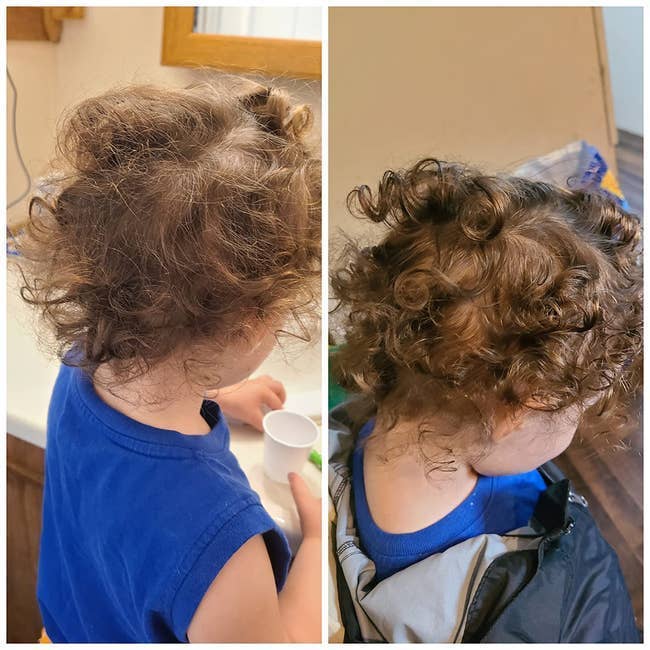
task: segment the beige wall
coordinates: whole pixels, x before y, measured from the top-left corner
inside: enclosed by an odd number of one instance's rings
[[[403,166],[425,155],[464,161],[495,171],[560,147],[578,139],[585,139],[598,147],[610,162],[613,158],[613,139],[609,123],[607,82],[600,68],[603,61],[598,33],[599,10],[587,8],[335,8],[330,10],[329,44],[330,48],[329,131],[330,234],[336,242],[338,229],[364,237],[365,227],[345,212],[344,200],[348,191],[358,183],[375,184],[383,171],[392,166]]]
[[[56,43],[9,41],[7,48],[7,64],[18,90],[17,130],[21,151],[32,176],[36,177],[44,172],[53,153],[56,120],[65,108],[84,98],[113,86],[130,82],[159,83],[175,86],[185,85],[199,76],[219,75],[216,71],[201,71],[160,65],[163,16],[163,7],[88,7],[84,19],[65,21],[61,41]],[[314,138],[320,135],[320,82],[293,80],[276,80],[301,100],[313,106],[316,116]],[[25,187],[24,177],[18,165],[13,140],[9,134],[8,143],[8,202],[19,196]],[[24,201],[9,212],[9,221],[20,220],[24,217]],[[8,103],[13,98],[8,85]],[[8,126],[11,115],[7,114]]]

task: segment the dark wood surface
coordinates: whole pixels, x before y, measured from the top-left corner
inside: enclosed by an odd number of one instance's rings
[[[36,598],[36,581],[41,523],[41,514],[44,472],[44,450],[7,434],[7,639],[8,643],[36,642],[40,636],[41,621]]]
[[[605,538],[616,551],[631,595],[638,626],[643,630],[643,444],[642,423],[638,422],[627,440],[628,449],[601,449],[602,445],[588,441],[575,440],[571,447],[557,460],[558,464],[572,481],[576,489],[588,499],[590,509]],[[619,145],[617,149],[618,176],[621,187],[634,213],[643,216],[643,139],[619,130]],[[640,410],[640,399],[636,408]]]
[[[643,215],[643,138],[624,131],[619,131],[619,143],[617,151],[618,179],[624,194],[633,212]]]

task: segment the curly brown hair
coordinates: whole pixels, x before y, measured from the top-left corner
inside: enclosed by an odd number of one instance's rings
[[[331,275],[334,294],[345,313],[346,342],[333,358],[333,369],[343,387],[364,397],[364,418],[381,405],[397,419],[425,418],[440,408],[465,414],[472,413],[487,427],[497,408],[556,411],[572,405],[584,406],[611,430],[640,381],[642,342],[642,292],[639,221],[606,197],[577,190],[571,191],[523,178],[489,176],[461,165],[426,159],[403,171],[386,171],[375,194],[365,184],[353,190],[347,199],[350,210],[388,227],[378,245],[363,249],[349,242],[342,266]]]
[[[320,274],[320,162],[303,138],[311,123],[311,110],[305,105],[293,106],[284,91],[241,81],[227,84],[202,83],[179,90],[146,85],[122,87],[83,101],[66,116],[58,133],[56,169],[44,194],[30,199],[29,224],[19,246],[24,259],[22,298],[39,309],[54,331],[62,360],[93,373],[100,364],[110,364],[116,375],[131,376],[142,373],[182,350],[194,380],[211,383],[216,355],[226,346],[246,340],[261,323],[281,323],[291,314],[299,318],[313,311],[317,290],[314,281]],[[82,354],[66,355],[74,347]]]

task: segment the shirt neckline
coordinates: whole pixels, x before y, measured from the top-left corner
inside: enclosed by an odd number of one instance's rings
[[[149,448],[158,448],[159,451],[187,453],[202,452],[210,454],[221,452],[229,447],[229,429],[218,405],[214,401],[204,400],[201,413],[211,428],[210,432],[200,435],[187,435],[174,430],[154,427],[140,422],[118,411],[104,402],[96,392],[91,379],[85,371],[78,367],[70,367],[73,377],[73,384],[81,404],[102,424],[107,435],[121,444],[134,449],[144,450],[143,444]]]
[[[494,477],[479,475],[474,489],[462,502],[441,519],[419,530],[405,533],[390,533],[379,527],[370,513],[365,487],[363,468],[363,446],[358,446],[355,450],[353,474],[357,474],[357,480],[353,482],[356,493],[355,504],[357,511],[357,519],[364,521],[364,543],[372,550],[372,554],[387,557],[402,557],[423,553],[442,552],[459,541],[465,531],[471,529],[488,510],[492,497],[494,485]],[[366,423],[359,432],[359,441],[371,434],[374,427],[374,419]]]

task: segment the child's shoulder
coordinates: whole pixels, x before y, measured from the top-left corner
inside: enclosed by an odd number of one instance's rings
[[[50,407],[51,416],[48,425],[48,469],[51,476],[57,476],[61,485],[73,483],[97,503],[122,511],[125,519],[131,516],[146,519],[146,512],[155,509],[167,511],[179,524],[186,518],[195,522],[225,517],[260,503],[229,447],[229,429],[216,404],[212,404],[212,429],[208,434],[192,436],[143,424],[117,411],[101,400],[93,388],[92,383],[79,368],[62,366]]]

